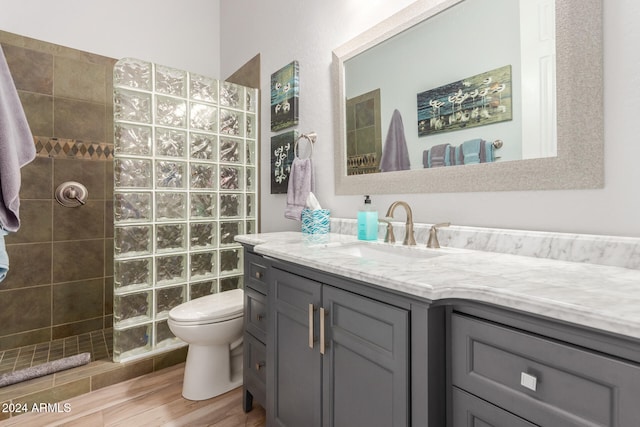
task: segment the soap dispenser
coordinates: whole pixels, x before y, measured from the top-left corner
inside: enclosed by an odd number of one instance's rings
[[[378,237],[378,213],[373,206],[370,197],[366,194],[363,207],[359,210],[357,215],[358,233],[358,240],[376,241]]]

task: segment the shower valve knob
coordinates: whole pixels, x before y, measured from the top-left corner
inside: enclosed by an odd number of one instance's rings
[[[81,205],[85,205],[88,194],[88,192],[85,186],[77,182],[71,181],[63,183],[57,187],[55,194],[55,198],[62,206],[69,207],[77,207]]]

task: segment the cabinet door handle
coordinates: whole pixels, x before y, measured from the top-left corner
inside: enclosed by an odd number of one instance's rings
[[[258,321],[262,321],[264,318],[265,317],[264,314],[260,313],[259,312],[256,316],[256,320]]]
[[[537,387],[537,379],[538,378],[533,375],[523,372],[521,372],[521,378],[520,382],[521,386],[533,391],[536,391]]]
[[[260,371],[262,367],[266,366],[264,361],[260,361],[256,363],[255,366],[256,371]]]
[[[325,353],[325,316],[326,312],[324,308],[321,307],[320,310],[320,352],[323,356]]]
[[[315,310],[314,306],[311,302],[308,307],[309,324],[308,339],[309,348],[313,349],[314,343],[313,328],[314,330],[313,324],[314,318],[313,320],[313,315]]]
[[[263,278],[263,273],[260,271],[256,271],[255,274],[255,278],[260,280],[261,279]]]

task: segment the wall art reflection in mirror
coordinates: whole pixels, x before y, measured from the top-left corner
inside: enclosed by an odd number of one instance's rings
[[[417,97],[418,137],[426,136],[434,134],[460,130],[467,128],[492,124],[504,121],[512,120],[512,100],[511,65],[503,67],[467,78],[416,94]]]

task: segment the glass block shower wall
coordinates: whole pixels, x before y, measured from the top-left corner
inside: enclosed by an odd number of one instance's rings
[[[257,124],[257,90],[136,59],[122,59],[114,67],[114,120],[115,132],[114,155],[114,361],[121,361],[183,345],[170,331],[167,322],[168,310],[186,301],[209,294],[242,287],[243,261],[241,247],[234,240],[235,235],[256,232],[257,198],[256,128]]]

